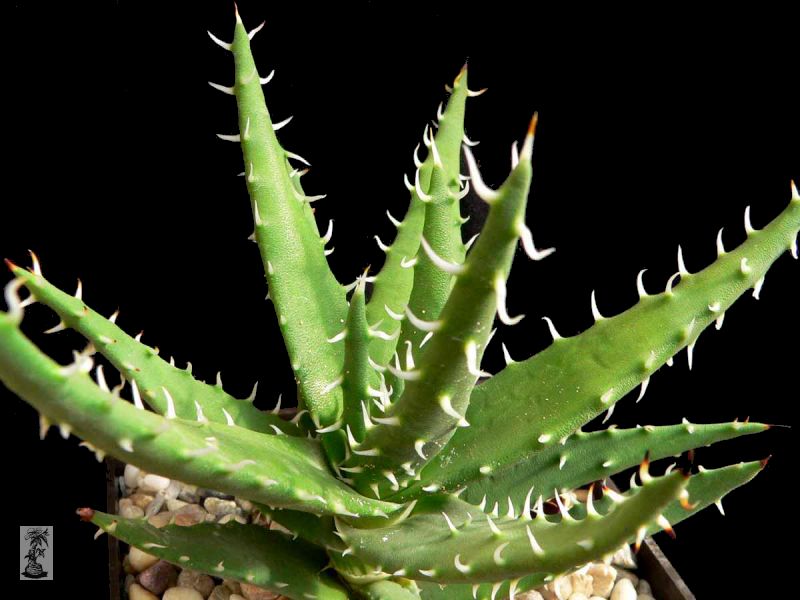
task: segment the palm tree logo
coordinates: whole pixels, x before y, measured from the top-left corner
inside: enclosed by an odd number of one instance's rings
[[[24,539],[28,541],[29,548],[25,557],[27,561],[26,569],[21,574],[29,578],[39,578],[46,577],[47,573],[39,562],[40,558],[44,557],[49,546],[48,538],[49,534],[48,529],[39,527],[30,527],[25,534]]]

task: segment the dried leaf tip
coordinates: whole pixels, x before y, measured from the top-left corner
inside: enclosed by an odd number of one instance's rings
[[[528,127],[526,135],[520,155],[520,160],[531,160],[534,138],[536,129],[538,122],[538,112],[534,112]]]
[[[17,269],[19,269],[18,264],[17,266],[14,262],[7,258],[5,258],[4,261],[9,270],[13,272]]]
[[[81,521],[86,522],[90,522],[94,516],[95,512],[93,508],[83,507],[76,510],[76,514],[80,517]]]
[[[768,455],[768,456],[761,460],[760,463],[760,468],[763,469],[767,466],[772,457],[772,455]]]

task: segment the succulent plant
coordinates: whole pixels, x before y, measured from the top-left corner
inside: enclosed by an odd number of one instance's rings
[[[283,148],[275,134],[286,122],[272,122],[261,89],[272,77],[259,75],[248,43],[259,28],[248,32],[238,17],[232,43],[211,39],[234,55],[234,86],[211,85],[237,98],[240,133],[219,137],[241,144],[257,243],[298,389],[298,412],[290,421],[227,393],[220,382],[206,385],[115,324],[116,314],[103,318],[76,295],[63,292],[45,280],[35,254],[30,271],[8,262],[15,278],[5,288],[7,312],[0,312],[0,380],[40,412],[41,436],[55,423],[64,435],[74,432],[101,457],[107,454],[161,475],[246,498],[295,535],[239,523],[152,527],[145,521],[85,510],[81,514],[108,533],[174,563],[264,587],[292,598],[488,598],[527,590],[693,515],[754,477],[764,464],[758,461],[690,474],[684,468],[651,477],[648,462],[769,428],[759,423],[682,424],[584,432],[580,429],[639,386],[641,400],[651,375],[683,349],[691,362],[696,338],[749,289],[757,297],[769,266],[788,249],[797,258],[800,198],[794,185],[789,206],[767,226],[756,231],[745,214],[746,242],[727,251],[719,234],[717,261],[699,272],[689,273],[679,252],[678,270],[661,293],[647,293],[640,273],[638,303],[620,315],[602,316],[592,296],[593,326],[577,336],[562,337],[548,318],[553,344],[531,358],[514,360],[503,346],[507,367],[492,376],[481,369],[481,358],[492,337],[495,317],[510,327],[523,317],[506,311],[506,282],[519,243],[532,260],[544,260],[554,249],[537,249],[525,221],[536,119],[535,114],[521,145],[513,148],[511,173],[497,190],[484,185],[462,123],[469,96],[466,67],[454,79],[447,102],[423,136],[426,155],[406,182],[411,201],[393,239],[381,268],[373,277],[367,270],[350,285],[340,284],[327,265],[332,222],[320,233],[312,204],[322,197],[306,194],[301,184],[305,159]],[[50,332],[73,328],[90,342],[68,365],[60,365],[44,354],[19,330],[25,307],[36,301],[51,307],[61,320]],[[462,241],[460,201],[470,191],[489,205],[488,218],[477,240]],[[624,494],[594,484],[637,465],[639,476]],[[109,389],[102,365],[94,366],[93,354],[100,353],[120,374],[120,384]],[[468,175],[461,174],[462,146]]]

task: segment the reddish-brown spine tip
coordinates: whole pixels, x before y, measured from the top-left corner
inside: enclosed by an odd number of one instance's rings
[[[634,553],[637,554],[638,554],[641,548],[642,542],[637,540],[634,545]]]
[[[674,529],[670,526],[664,525],[663,530],[668,534],[670,538],[675,539],[676,539],[676,535]]]
[[[760,461],[760,468],[763,469],[767,466],[772,457],[772,455],[770,455]]]
[[[19,268],[14,262],[7,258],[5,258],[4,261],[9,270],[13,272],[17,269]]]
[[[533,115],[529,124],[527,134],[534,137],[538,121],[538,110]]]
[[[93,518],[95,513],[94,509],[86,507],[76,509],[76,514],[80,517],[81,521],[86,522],[90,522]]]

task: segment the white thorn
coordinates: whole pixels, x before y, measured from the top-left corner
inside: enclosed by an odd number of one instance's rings
[[[427,321],[419,318],[415,315],[413,313],[407,305],[404,311],[409,320],[413,326],[422,331],[430,332],[434,332],[440,329],[442,325],[442,321]]]
[[[740,270],[742,274],[747,275],[751,273],[752,272],[752,268],[748,263],[748,258],[745,257],[741,259],[740,264]]]
[[[693,362],[693,353],[696,342],[696,339],[695,341],[687,345],[687,358],[688,366],[689,370],[692,370]]]
[[[715,328],[716,330],[720,330],[722,328],[724,320],[725,315],[724,311],[715,321]]]
[[[593,317],[596,322],[604,319],[603,315],[602,315],[597,307],[596,296],[594,289],[591,294],[591,308]]]
[[[562,455],[559,460],[559,470],[562,470],[567,460],[567,456],[566,455]]]
[[[720,499],[714,502],[714,503],[717,508],[722,516],[725,516],[725,512],[722,503],[722,499]]]
[[[800,201],[800,193],[798,193],[798,189],[793,179],[790,183],[792,200],[795,201]]]
[[[448,515],[444,512],[441,513],[444,518],[451,533],[458,533],[457,529],[453,524],[451,520]]]
[[[575,520],[570,514],[566,508],[557,490],[554,491],[556,492],[554,498],[557,505],[559,511],[562,517],[562,520],[567,521]]]
[[[196,417],[198,422],[203,423],[208,423],[208,419],[204,415],[201,405],[195,400]],[[161,388],[164,389],[166,388]]]
[[[77,281],[77,286],[76,291],[74,295],[75,299],[82,300],[82,292],[83,294],[82,286],[82,282],[79,278]]]
[[[213,88],[226,94],[231,95],[235,95],[234,87],[230,86],[225,86],[209,81],[208,84]]]
[[[636,403],[638,403],[644,396],[650,381],[650,377],[648,376],[642,381],[641,385],[640,392],[637,398]]]
[[[427,123],[423,132],[423,144],[429,149],[431,145],[431,141],[432,137],[429,137],[430,129],[430,127]]]
[[[594,492],[594,487],[592,486],[589,491],[586,501],[586,507],[587,515],[595,517],[600,516],[598,512],[594,506],[594,500],[593,496]]]
[[[353,449],[352,452],[357,455],[364,456],[379,456],[381,451],[377,448],[373,448],[371,449],[363,450],[359,450]]]
[[[275,74],[275,70],[273,69],[266,77],[260,78],[259,77],[259,81],[261,85],[265,85],[269,83],[271,81]]]
[[[493,534],[498,536],[503,534],[502,533],[502,532],[497,526],[494,522],[489,514],[486,514],[486,520],[489,527]]]
[[[218,38],[213,34],[209,31],[206,31],[213,42],[222,48],[228,51],[231,51],[232,44],[225,42]]]
[[[430,137],[430,147],[433,157],[434,165],[441,168],[443,167],[436,143],[433,134]]]
[[[432,196],[423,192],[420,181],[420,169],[417,169],[415,173],[415,180],[414,184],[413,189],[416,193],[419,199],[424,202],[429,202],[432,198]]]
[[[237,142],[241,141],[241,134],[219,134],[219,133],[215,135],[220,139],[224,141]]]
[[[406,356],[405,360],[406,364],[406,370],[409,371],[413,370],[415,367],[412,351],[412,343],[409,339],[405,341],[406,347]]]
[[[363,399],[361,402],[362,416],[364,427],[367,431],[374,427],[374,423],[371,421],[368,408],[366,403]]]
[[[384,305],[384,311],[388,314],[390,318],[396,321],[402,321],[406,316],[401,312],[399,313],[392,310],[388,305]]]
[[[496,306],[498,317],[503,324],[511,326],[515,325],[521,321],[525,315],[521,314],[513,318],[509,316],[506,306],[506,298],[507,294],[506,283],[501,273],[497,273],[494,279],[494,288],[496,295]]]
[[[675,273],[670,277],[668,281],[665,289],[665,293],[668,295],[672,295],[672,291],[674,282],[680,275],[680,273]]]
[[[223,406],[222,411],[225,417],[227,425],[231,426],[235,426],[235,422],[233,418],[227,410],[226,410]]]
[[[462,138],[463,143],[467,146],[472,147],[476,146],[481,142],[477,141],[470,140],[466,134],[464,134]]]
[[[465,350],[468,372],[475,377],[491,377],[490,373],[480,370],[479,366],[478,351],[477,343],[473,340],[471,340],[466,343]]]
[[[371,417],[372,421],[383,425],[390,426],[399,426],[401,423],[399,416],[392,416],[390,417]]]
[[[509,542],[504,542],[497,547],[493,553],[493,562],[498,565],[503,565],[504,561],[501,556],[502,551],[511,543]]]
[[[684,417],[682,420],[682,424],[686,426],[686,428],[687,432],[691,434],[695,432],[695,428],[693,424],[692,424]]]
[[[513,502],[510,496],[508,496],[507,499],[508,504],[508,508],[506,516],[506,518],[511,519],[515,519],[517,518]]]
[[[507,365],[517,362],[512,359],[508,350],[505,344],[506,343],[501,343],[501,346],[506,366]]]
[[[419,439],[415,441],[414,446],[416,453],[424,460],[427,458],[423,452],[423,448],[426,441]]]
[[[409,258],[405,257],[404,256],[399,265],[403,268],[410,268],[414,267],[417,263],[418,260],[416,256],[409,259]]]
[[[281,129],[287,125],[288,123],[292,121],[293,117],[294,116],[289,116],[288,118],[284,119],[283,120],[276,123],[273,123],[273,131],[277,131]],[[309,164],[303,160],[299,159],[297,159],[306,164]]]
[[[299,155],[293,152],[286,151],[285,153],[287,158],[290,158],[298,161],[308,166],[310,166],[310,164],[306,159]]]
[[[479,237],[479,233],[475,233],[465,244],[465,250],[469,250],[478,238]]]
[[[464,147],[464,153],[467,160],[470,176],[473,188],[478,197],[490,204],[500,196],[499,192],[488,187],[483,181],[474,157],[467,143]]]
[[[343,383],[344,377],[345,376],[341,375],[339,377],[324,386],[321,392],[322,395],[326,395],[338,387]]]
[[[520,580],[519,577],[518,579],[514,579],[510,581],[509,586],[509,600],[515,600],[516,592],[518,584]]]
[[[721,228],[717,234],[716,243],[717,253],[718,257],[723,256],[726,252],[723,242],[722,236],[723,232],[723,228]]]
[[[463,188],[458,194],[454,196],[450,194],[456,201],[460,201],[468,195],[470,191],[470,184],[468,180],[466,184]]]
[[[637,287],[637,291],[639,295],[640,299],[649,296],[644,287],[643,280],[643,276],[647,269],[642,269],[638,274],[636,283]]]
[[[721,308],[721,303],[718,301],[708,305],[708,308],[710,312],[715,313],[715,314],[720,312]]]
[[[262,21],[259,25],[252,30],[247,33],[248,40],[252,40],[257,33],[264,27],[266,21]]]
[[[216,387],[221,388],[223,387],[221,376],[221,371],[218,371],[216,375],[216,384],[215,382]]]
[[[755,284],[753,290],[753,296],[756,300],[760,299],[761,290],[765,281],[765,276],[762,276]]]
[[[530,515],[531,509],[531,500],[533,492],[534,486],[531,486],[527,494],[526,495],[521,515],[522,521],[528,521],[532,520]]]
[[[539,545],[532,532],[529,525],[526,524],[526,531],[529,541],[532,550],[534,554],[540,556],[545,553],[542,547]],[[542,512],[538,514],[544,514]]]
[[[430,577],[431,577],[435,576],[436,572],[434,569],[427,570],[421,569],[419,569],[418,572],[425,576]]]
[[[57,332],[63,331],[67,329],[66,325],[63,321],[59,321],[59,323],[53,327],[44,331],[43,333],[47,334],[51,334]]]
[[[422,166],[423,162],[419,159],[418,154],[419,149],[421,144],[417,143],[413,153],[413,160],[415,167],[415,168],[419,169]]]
[[[674,360],[672,356],[671,356],[666,360],[666,364],[668,367],[672,367],[674,362]]]
[[[132,453],[133,451],[133,445],[132,441],[128,438],[122,438],[117,442],[120,447],[127,452]]]
[[[790,250],[791,254],[794,259],[798,259],[798,242],[797,235],[794,240],[793,239],[790,245]]]
[[[472,90],[468,90],[467,92],[467,96],[470,97],[477,97],[485,93],[488,89],[489,88],[483,88],[481,89],[476,91]]]
[[[431,331],[426,334],[420,342],[419,347],[422,348],[432,337],[434,332]]]
[[[443,394],[439,396],[438,401],[440,407],[444,413],[453,418],[458,420],[458,427],[467,427],[469,424],[462,415],[457,412],[453,407],[451,403],[451,395]]]
[[[374,238],[376,241],[379,248],[384,252],[388,252],[391,247],[383,243],[379,236],[375,234]]]
[[[459,264],[450,262],[440,257],[432,248],[424,236],[422,236],[421,241],[424,251],[433,264],[438,268],[446,273],[453,275],[457,275],[461,274],[465,271],[466,267],[464,264]]]
[[[325,340],[329,343],[335,343],[341,341],[345,339],[347,334],[347,330],[345,327],[342,331],[332,337]]]
[[[511,146],[511,169],[514,170],[519,163],[519,156],[518,145],[517,141],[514,141]]]
[[[393,340],[399,337],[400,330],[398,328],[392,335],[378,329],[377,328],[380,322],[373,327],[368,330],[368,336],[384,340],[389,341]]]
[[[751,221],[751,207],[747,206],[744,213],[744,225],[745,231],[748,237],[756,231],[753,227]]]
[[[686,268],[684,260],[681,246],[679,244],[678,249],[677,257],[678,263],[679,273],[682,277],[690,274]]]
[[[415,192],[415,185],[411,184],[408,178],[407,174],[404,173],[404,185],[409,192]]]
[[[552,321],[549,317],[541,317],[547,324],[551,335],[554,341],[561,339],[563,338],[557,331]]]

